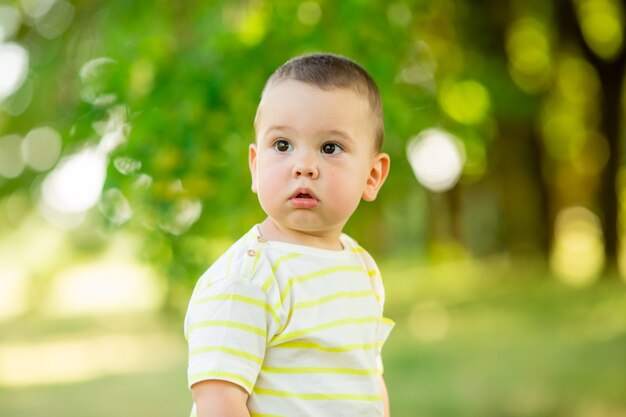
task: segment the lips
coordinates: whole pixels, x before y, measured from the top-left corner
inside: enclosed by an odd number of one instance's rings
[[[300,187],[294,191],[290,197],[290,199],[297,198],[308,198],[317,200],[317,196],[313,193],[313,191],[308,188],[302,187]]]
[[[316,207],[320,203],[313,191],[307,188],[299,188],[293,192],[289,199],[290,204],[295,208],[299,208],[308,209]]]

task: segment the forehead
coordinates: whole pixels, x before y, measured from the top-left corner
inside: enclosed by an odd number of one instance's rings
[[[357,138],[363,135],[371,136],[371,112],[367,100],[351,90],[338,88],[326,89],[295,80],[282,80],[266,88],[262,98],[255,123],[257,130],[257,135],[263,135],[267,129],[274,125],[288,126],[296,130],[308,131],[319,130],[340,130],[345,131]]]

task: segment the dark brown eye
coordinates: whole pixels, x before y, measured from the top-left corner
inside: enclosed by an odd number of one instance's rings
[[[340,146],[334,143],[327,143],[323,145],[322,144],[321,152],[325,154],[331,155],[334,154],[341,152],[342,150]]]
[[[287,152],[291,150],[292,149],[291,145],[288,141],[284,140],[279,140],[275,142],[274,147],[277,151],[282,152]]]

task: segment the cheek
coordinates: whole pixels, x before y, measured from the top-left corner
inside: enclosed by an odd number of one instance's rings
[[[362,178],[356,177],[351,173],[347,173],[333,172],[328,178],[326,185],[328,192],[333,195],[333,198],[339,206],[351,207],[358,203],[362,194],[365,182]]]
[[[275,184],[280,183],[286,174],[285,167],[281,164],[268,162],[262,163],[257,166],[257,179],[259,187],[271,187]]]

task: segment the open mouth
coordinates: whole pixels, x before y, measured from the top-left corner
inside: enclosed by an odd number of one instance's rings
[[[317,198],[310,190],[306,189],[299,189],[294,192],[290,198],[290,202],[293,207],[298,208],[304,208],[308,209],[316,207],[319,203]]]
[[[296,190],[295,190],[293,194],[290,197],[290,199],[312,199],[317,200],[317,197],[310,189],[306,188],[300,188]]]

